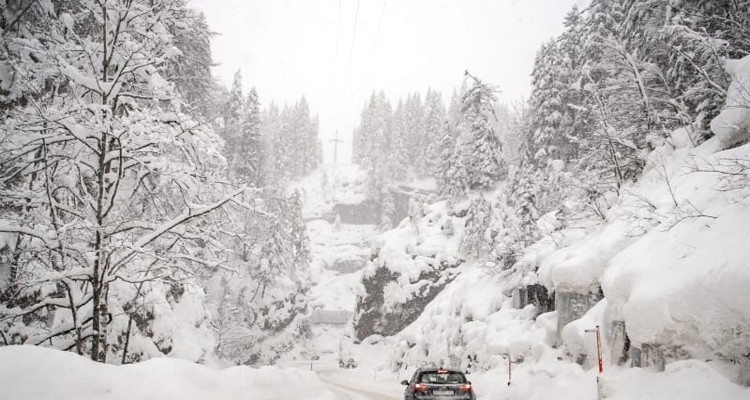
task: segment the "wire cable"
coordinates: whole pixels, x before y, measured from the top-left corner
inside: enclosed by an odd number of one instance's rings
[[[353,59],[354,47],[357,29],[358,21],[358,17],[360,6],[360,0],[357,0],[357,5],[355,13],[355,17],[350,50],[350,51],[346,77],[344,89],[344,97],[346,97],[348,90],[349,81],[350,77],[352,60]]]
[[[369,56],[369,60],[365,77],[365,81],[369,80],[371,69],[372,63],[372,59],[376,49],[381,28],[383,19],[384,12],[386,8],[387,0],[383,0],[375,37],[373,43]]]

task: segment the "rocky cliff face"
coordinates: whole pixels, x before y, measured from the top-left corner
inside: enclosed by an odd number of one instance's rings
[[[458,267],[461,263],[461,259],[452,264],[445,261],[435,263],[437,268],[423,271],[414,281],[403,282],[401,273],[390,270],[387,265],[378,266],[371,275],[363,277],[362,283],[365,289],[364,295],[358,297],[355,311],[354,326],[357,339],[361,340],[374,334],[386,336],[391,336],[399,332],[417,319],[429,302],[433,300],[458,274]],[[400,291],[404,296],[388,296]]]

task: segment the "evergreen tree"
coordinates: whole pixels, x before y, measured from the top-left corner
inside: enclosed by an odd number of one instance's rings
[[[391,149],[387,156],[389,157],[389,169],[394,176],[401,177],[406,175],[411,163],[410,160],[411,149],[407,146],[408,132],[408,122],[403,102],[400,98],[394,112],[393,119],[393,129],[391,145]]]
[[[246,102],[246,109],[241,122],[242,136],[237,151],[236,159],[238,164],[236,168],[237,174],[246,179],[247,182],[255,186],[261,186],[263,181],[262,165],[263,151],[261,137],[261,127],[260,104],[256,90],[252,88],[247,97]]]
[[[241,71],[239,70],[235,73],[232,86],[230,90],[228,99],[223,111],[223,126],[221,130],[221,134],[226,143],[224,153],[230,170],[234,176],[238,168],[242,161],[239,150],[243,139],[243,121],[245,117],[246,106],[244,97],[242,91],[242,78]]]
[[[470,258],[478,259],[489,254],[491,240],[488,236],[488,231],[490,227],[492,209],[490,203],[480,195],[473,198],[467,211],[466,222],[464,230],[464,235],[461,244],[461,253]]]
[[[426,147],[424,161],[419,170],[423,175],[432,175],[439,162],[441,153],[441,141],[443,137],[443,131],[445,127],[446,117],[445,109],[439,92],[428,89],[425,99],[425,110],[423,127]]]
[[[496,118],[494,111],[496,98],[495,96],[496,90],[473,76],[474,84],[463,96],[461,109],[463,117],[466,122],[469,136],[467,142],[463,144],[463,157],[467,180],[467,186],[471,189],[484,189],[492,187],[495,183],[507,175],[507,167],[502,158],[502,145],[495,130]]]
[[[411,155],[409,158],[411,169],[417,173],[421,173],[424,167],[428,144],[425,137],[424,120],[424,110],[422,101],[419,93],[414,93],[408,95],[404,104],[404,116],[406,128],[405,144]]]
[[[456,145],[456,139],[447,125],[443,132],[443,136],[440,142],[440,148],[441,152],[435,173],[438,183],[438,192],[440,196],[450,198],[456,198],[462,196],[465,192],[466,178],[459,146]]]
[[[381,194],[381,220],[378,228],[382,231],[386,231],[393,228],[393,222],[392,222],[395,217],[396,212],[395,207],[395,203],[393,197],[393,190],[390,185],[385,185],[382,193]]]
[[[527,163],[523,163],[520,167],[516,177],[515,178],[511,190],[514,201],[515,211],[519,226],[519,235],[521,244],[527,246],[531,244],[536,237],[536,222],[540,216],[537,207],[537,195],[538,189],[534,183],[538,175],[535,168]]]
[[[290,197],[288,201],[288,208],[291,219],[289,223],[290,227],[290,238],[293,250],[293,262],[297,270],[306,269],[310,260],[310,256],[309,239],[306,232],[306,226],[302,214],[302,204],[300,192],[296,189]]]
[[[541,47],[536,56],[532,77],[533,90],[530,100],[530,106],[535,110],[529,131],[531,136],[526,139],[526,149],[533,160],[538,163],[545,163],[549,154],[562,136],[559,132],[559,127],[563,117],[565,105],[562,96],[566,83],[560,80],[561,61],[557,44],[554,40],[550,40]]]
[[[195,111],[195,114],[207,118],[215,117],[214,112],[211,108],[213,92],[217,84],[211,73],[212,59],[210,41],[213,35],[209,29],[203,14],[188,8],[181,8],[179,17],[180,23],[170,25],[169,30],[173,37],[174,44],[181,54],[169,60],[169,64],[166,74],[167,79],[175,83],[175,87],[181,96],[187,112]]]
[[[322,157],[322,146],[319,136],[318,118],[311,116],[308,104],[304,96],[292,106],[285,105],[280,112],[278,106],[272,103],[264,114],[262,127],[263,157],[266,161],[261,169],[267,177],[266,183],[277,185],[286,180],[303,176],[309,173],[320,164]]]

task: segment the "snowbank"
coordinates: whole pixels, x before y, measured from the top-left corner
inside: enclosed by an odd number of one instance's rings
[[[747,261],[750,257],[750,231],[746,228],[750,217],[750,207],[744,204],[728,208],[715,218],[681,225],[667,232],[656,230],[651,231],[615,258],[603,281],[605,294],[610,301],[613,315],[625,319],[629,338],[636,343],[667,343],[686,348],[694,357],[712,357],[714,351],[723,354],[750,354],[750,290],[750,271],[747,267]]]
[[[644,344],[658,346],[664,353],[666,362],[689,358],[722,360],[735,366],[725,370],[734,382],[750,383],[750,360],[745,355],[750,353],[750,275],[746,262],[750,257],[750,230],[747,225],[750,218],[750,144],[723,151],[719,137],[708,141],[696,148],[664,146],[651,154],[643,175],[637,182],[623,191],[618,202],[608,213],[608,219],[602,227],[569,246],[556,251],[544,259],[538,275],[540,282],[551,288],[581,291],[601,283],[606,302],[593,319],[582,319],[561,332],[563,341],[571,353],[593,356],[582,330],[599,322],[606,331],[612,321],[624,321],[628,338],[636,348]]]
[[[673,362],[667,366],[665,372],[656,374],[647,370],[637,368],[625,369],[615,369],[611,373],[606,371],[601,379],[602,393],[609,400],[654,399],[666,400],[670,399],[691,400],[719,399],[724,400],[737,400],[750,398],[750,388],[745,388],[735,385],[719,373],[708,363],[695,360]]]
[[[313,373],[299,370],[268,367],[253,369],[246,367],[234,367],[223,370],[217,370],[180,360],[165,358],[152,359],[143,363],[120,366],[95,363],[76,354],[30,346],[0,347],[0,399],[15,400],[19,399],[32,400],[64,399],[79,400],[93,399],[112,400],[152,399],[165,400],[247,399],[262,400],[289,399],[333,399],[334,395],[326,390],[323,383]]]
[[[542,319],[535,322],[533,305],[521,310],[512,309],[509,298],[503,295],[502,289],[503,283],[495,276],[488,275],[485,270],[475,265],[465,265],[460,275],[430,302],[418,319],[393,339],[397,344],[392,348],[391,361],[397,367],[412,370],[424,363],[473,370],[503,367],[509,354],[515,359],[533,358],[535,346],[543,346],[553,327]]]

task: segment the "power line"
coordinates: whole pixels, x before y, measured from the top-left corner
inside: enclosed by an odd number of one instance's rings
[[[351,41],[349,58],[347,66],[346,80],[345,81],[344,90],[342,96],[345,99],[348,93],[349,82],[351,70],[352,58],[353,60],[354,46],[355,42],[358,23],[358,18],[360,6],[360,0],[357,0],[357,5],[355,13],[354,25],[352,33],[352,37]],[[335,127],[338,128],[340,121],[341,117],[340,112],[337,112],[336,117],[336,122]]]
[[[338,3],[336,35],[335,56],[333,61],[334,65],[332,69],[334,75],[333,80],[332,93],[330,109],[335,111],[337,103],[336,100],[337,95],[338,73],[336,66],[339,59],[339,48],[340,36],[341,14],[341,0],[339,0]]]
[[[358,17],[360,5],[360,0],[357,0],[357,5],[355,13],[355,17],[353,30],[351,43],[350,50],[350,55],[348,63],[345,84],[344,96],[347,96],[350,75],[351,69],[351,65],[353,57],[356,34],[358,21]]]
[[[375,37],[373,43],[369,56],[369,60],[367,68],[367,72],[365,76],[365,82],[369,79],[372,64],[372,60],[377,44],[382,23],[383,17],[387,2],[387,0],[383,0]]]

